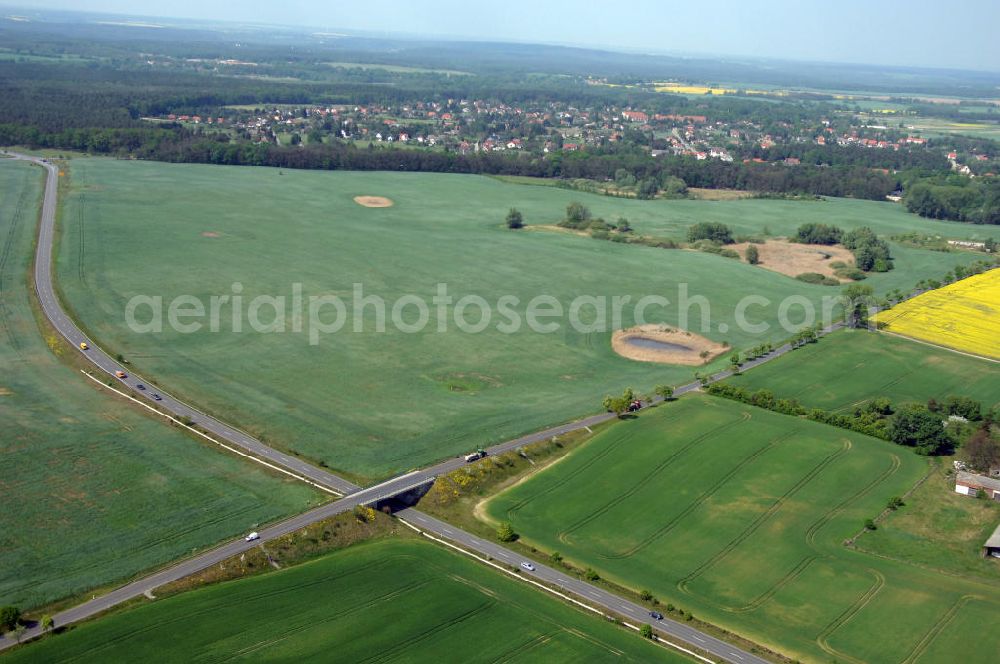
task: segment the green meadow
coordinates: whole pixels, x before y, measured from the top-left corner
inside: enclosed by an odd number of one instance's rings
[[[844,329],[832,334],[817,343],[804,346],[790,354],[733,378],[729,382],[752,390],[768,388],[781,397],[796,397],[804,406],[836,411],[850,410],[864,401],[883,396],[895,403],[910,402],[924,403],[933,398],[942,403],[950,395],[971,397],[981,402],[986,409],[1000,403],[1000,366],[996,363],[933,347],[894,336]]]
[[[34,243],[42,185],[42,169],[20,162],[0,159],[0,443],[0,605],[37,606],[126,578],[277,518],[308,508],[318,496],[304,485],[281,480],[127,407],[55,357],[36,326],[27,279]],[[52,338],[53,348],[68,352]]]
[[[803,221],[823,221],[847,227],[866,222],[881,231],[954,227],[963,235],[995,231],[923,220],[889,204],[851,201],[637,201],[505,183],[487,177],[415,173],[302,171],[85,159],[73,159],[62,218],[57,270],[62,294],[86,329],[111,350],[125,355],[139,372],[269,442],[364,481],[385,476],[594,411],[600,397],[630,384],[637,389],[692,380],[695,368],[637,363],[619,357],[610,349],[611,297],[665,296],[671,304],[646,308],[645,320],[677,325],[683,308],[700,333],[701,306],[683,307],[681,288],[711,304],[706,336],[739,349],[789,336],[776,325],[778,303],[788,295],[800,295],[815,303],[839,290],[808,284],[730,259],[703,253],[621,245],[562,233],[508,231],[502,222],[509,207],[519,207],[530,225],[557,223],[570,201],[581,200],[606,219],[628,216],[640,230],[681,237],[694,220],[721,220],[741,231],[787,232]],[[125,305],[136,295],[162,297],[161,314],[178,295],[193,295],[208,311],[211,296],[234,295],[236,282],[245,307],[258,295],[284,296],[291,310],[293,284],[301,284],[304,296],[336,296],[346,303],[345,327],[310,344],[308,332],[295,333],[289,310],[284,333],[234,332],[223,307],[219,331],[139,333],[125,325]],[[386,314],[406,294],[430,302],[444,283],[454,303],[464,296],[481,296],[491,308],[491,319],[481,333],[458,332],[448,309],[442,329],[434,307],[422,332],[405,332],[390,323],[377,332],[374,306],[354,317],[354,284],[386,301]],[[498,299],[505,295],[517,298],[516,311],[523,323],[529,301],[541,294],[554,296],[566,313],[575,296],[607,297],[605,331],[577,331],[562,317],[555,331],[503,333]],[[882,292],[940,274],[974,255],[897,249],[897,270],[867,280]],[[763,336],[739,330],[734,313],[738,301],[750,294],[766,297],[772,305],[748,309],[748,321],[773,324]],[[365,208],[352,201],[358,195],[389,196],[393,207]],[[633,306],[622,311],[621,326],[633,324]],[[464,313],[472,324],[481,320],[477,305]],[[402,317],[413,324],[421,313],[411,306]],[[581,321],[594,322],[592,307],[583,307]],[[136,312],[141,321],[151,320],[149,308]],[[265,305],[260,319],[269,323],[272,309]],[[331,307],[323,319],[331,323],[338,315]]]
[[[420,653],[436,653],[443,662],[681,662],[689,660],[600,618],[575,609],[538,590],[426,542],[409,539],[360,544],[307,563],[257,577],[207,587],[122,612],[19,649],[6,656],[10,662],[139,661],[146,659],[168,662],[251,660],[262,662],[320,661],[383,662],[421,661]]]
[[[607,429],[559,463],[491,499],[485,510],[493,521],[509,520],[524,542],[548,554],[557,551],[575,566],[593,568],[604,578],[630,588],[650,590],[663,604],[670,603],[794,658],[808,661],[933,662],[975,660],[981,653],[1000,648],[1000,630],[995,629],[1000,582],[965,579],[846,548],[842,542],[860,533],[864,519],[878,515],[892,496],[901,495],[927,472],[927,461],[902,448],[858,434],[708,396],[692,394]],[[945,627],[962,624],[963,634],[992,610],[994,628],[983,628],[975,638],[957,639]],[[941,657],[945,635],[950,659]]]

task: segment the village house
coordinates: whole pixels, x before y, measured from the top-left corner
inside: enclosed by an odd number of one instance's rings
[[[974,497],[978,496],[979,491],[983,491],[988,499],[1000,501],[1000,479],[996,479],[971,473],[966,471],[959,471],[956,476],[955,491],[963,495]]]
[[[983,545],[982,553],[983,557],[987,557],[1000,558],[1000,525],[998,525],[996,529]]]

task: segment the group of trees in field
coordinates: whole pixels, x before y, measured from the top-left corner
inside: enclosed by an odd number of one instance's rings
[[[889,246],[884,240],[878,238],[872,229],[868,227],[859,227],[845,233],[840,243],[854,254],[856,267],[865,272],[887,272],[894,268]]]
[[[699,222],[689,227],[687,237],[690,242],[695,242],[701,240],[707,240],[719,244],[732,244],[734,241],[731,230],[724,224],[717,222]]]
[[[515,208],[511,208],[508,213],[505,219],[505,222],[508,228],[513,229],[519,229],[523,228],[524,224],[523,214]]]
[[[835,226],[816,223],[808,223],[800,226],[792,237],[793,241],[812,244],[830,245],[841,244],[854,254],[856,267],[865,272],[886,272],[893,269],[893,261],[888,244],[877,236],[870,227],[859,227],[846,232]]]
[[[796,242],[808,244],[833,245],[840,243],[844,232],[838,227],[830,225],[817,223],[807,223],[800,226],[791,239]]]
[[[963,446],[969,465],[973,468],[985,473],[1000,466],[1000,441],[993,437],[988,428],[979,427]]]

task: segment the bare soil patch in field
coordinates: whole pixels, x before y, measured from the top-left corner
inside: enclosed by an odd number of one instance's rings
[[[394,202],[389,198],[378,196],[355,196],[353,199],[356,203],[365,207],[374,208],[385,208],[393,206]]]
[[[552,224],[536,224],[534,225],[528,225],[524,227],[524,230],[533,231],[540,231],[561,233],[575,235],[582,237],[590,237],[589,231],[567,228]]]
[[[727,347],[704,337],[687,331],[660,324],[647,324],[613,332],[612,345],[614,351],[621,356],[638,361],[685,365],[703,365],[725,351]]]
[[[687,190],[690,198],[701,200],[733,200],[749,198],[755,195],[753,192],[743,190],[727,189],[710,189],[689,187]]]
[[[221,237],[221,234],[217,232],[211,231],[206,231],[201,233],[202,238],[203,237],[210,238],[217,238]]]
[[[854,257],[850,251],[840,246],[833,246],[795,243],[782,239],[768,240],[761,244],[756,244],[760,262],[757,266],[792,277],[811,272],[838,279],[843,283],[850,280],[837,278],[831,263],[840,261],[850,266],[854,266]],[[738,243],[726,247],[737,251],[743,258],[749,243]]]

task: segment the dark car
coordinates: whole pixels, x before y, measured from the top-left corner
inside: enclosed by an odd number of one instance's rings
[[[654,619],[655,620],[662,620],[664,616],[660,613],[655,611],[653,611],[649,613],[650,617]]]
[[[141,384],[137,384],[136,387],[138,390],[142,391],[146,390],[146,389],[145,385],[140,383]]]
[[[157,401],[163,400],[162,399],[162,397],[158,394],[154,393],[152,396],[153,399]]]

